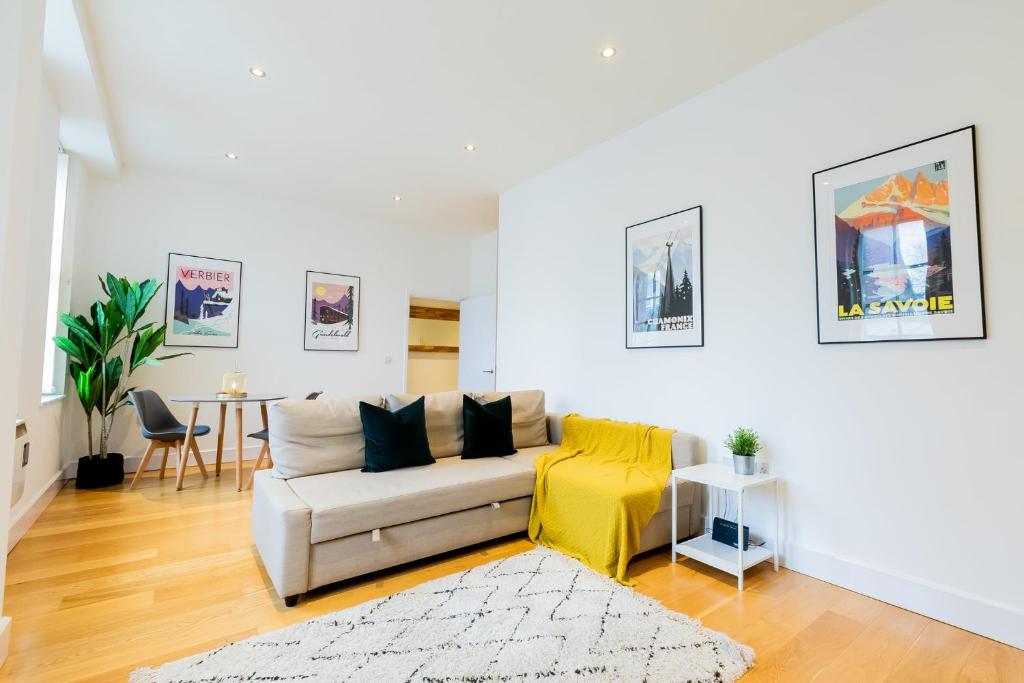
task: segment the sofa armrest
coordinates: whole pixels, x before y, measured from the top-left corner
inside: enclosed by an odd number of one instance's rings
[[[674,469],[700,464],[700,455],[698,450],[699,440],[695,435],[678,431],[673,434],[671,441],[672,451],[672,465]],[[562,442],[562,421],[565,414],[546,412],[548,439],[550,444],[557,445]]]
[[[269,469],[255,472],[253,488],[252,529],[253,538],[266,570],[278,594],[282,598],[301,594],[308,590],[308,578],[311,532],[311,510],[293,491],[286,480],[275,478]]]
[[[546,413],[548,440],[549,444],[557,445],[561,443],[562,439],[562,421],[565,414],[557,413],[551,413]]]
[[[678,431],[673,434],[671,440],[673,469],[677,469],[694,465],[699,464],[698,439],[695,435]]]

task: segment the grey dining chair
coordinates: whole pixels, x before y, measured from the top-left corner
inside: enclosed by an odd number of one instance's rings
[[[164,479],[169,449],[173,444],[177,450],[177,468],[184,468],[187,464],[189,451],[191,451],[204,478],[208,477],[195,437],[210,433],[210,427],[206,425],[196,425],[190,444],[183,444],[188,427],[177,420],[157,393],[151,390],[128,391],[130,401],[134,406],[142,427],[142,435],[150,442],[129,487],[131,490],[136,487],[154,452],[158,447],[164,447],[160,471],[160,479]],[[181,445],[185,445],[185,453],[182,454]]]

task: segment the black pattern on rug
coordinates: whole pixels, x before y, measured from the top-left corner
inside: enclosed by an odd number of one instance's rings
[[[439,579],[393,595],[158,667],[133,672],[130,683],[230,683],[275,681],[417,681],[427,683],[457,683],[579,680],[602,681],[689,681],[693,683],[726,683],[740,677],[754,660],[752,650],[720,634],[554,551],[540,548]]]

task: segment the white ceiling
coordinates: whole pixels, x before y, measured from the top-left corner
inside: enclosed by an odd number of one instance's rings
[[[60,113],[60,139],[65,148],[85,160],[90,166],[107,174],[116,174],[121,168],[116,148],[111,138],[111,126],[103,84],[94,68],[95,54],[94,47],[89,40],[91,33],[84,28],[74,0],[47,0],[43,44],[44,68],[52,91],[58,102]]]
[[[115,136],[124,165],[157,169],[338,208],[349,213],[445,231],[480,232],[496,227],[498,192],[627,129],[878,2],[874,0],[96,0],[83,1],[107,92]],[[255,64],[267,70],[268,78],[259,81],[246,73]],[[619,55],[608,62],[598,54],[607,45],[618,47]],[[473,154],[462,150],[467,142],[480,146]],[[239,154],[236,162],[224,159],[228,150]]]

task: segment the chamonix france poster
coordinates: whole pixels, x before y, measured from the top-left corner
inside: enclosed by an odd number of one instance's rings
[[[701,247],[702,209],[699,206],[631,226],[626,229],[627,314],[626,347],[703,346],[703,312]]]

